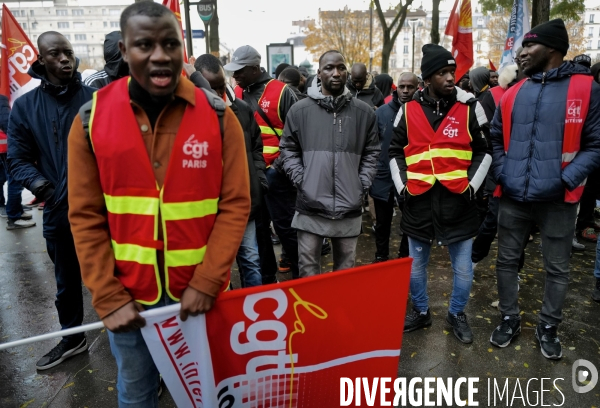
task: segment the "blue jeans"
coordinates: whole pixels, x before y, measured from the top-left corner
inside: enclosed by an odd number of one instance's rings
[[[463,312],[469,299],[473,278],[473,273],[471,261],[472,239],[453,243],[448,245],[452,267],[454,274],[452,292],[449,305],[449,312],[454,315],[460,312]],[[420,312],[424,312],[428,310],[427,281],[428,278],[426,269],[429,261],[431,246],[430,242],[425,242],[409,237],[409,252],[413,260],[411,272],[410,288],[413,307]]]
[[[158,407],[158,390],[160,378],[158,369],[156,368],[140,329],[124,333],[114,333],[107,330],[112,353],[116,361],[118,370],[117,384],[119,408],[153,408]],[[145,306],[145,310],[156,308],[176,303],[165,295],[156,305]]]
[[[23,187],[18,183],[14,180],[8,171],[8,167],[6,161],[6,155],[2,153],[0,160],[2,160],[5,173],[8,184],[6,204],[6,208],[7,216],[9,220],[18,220],[23,214],[22,199],[22,195]],[[4,200],[4,197],[1,198]]]
[[[255,221],[253,220],[248,222],[243,238],[237,253],[236,260],[240,272],[240,276],[242,287],[249,287],[260,286],[262,283],[262,278],[260,270],[260,262],[257,239]]]

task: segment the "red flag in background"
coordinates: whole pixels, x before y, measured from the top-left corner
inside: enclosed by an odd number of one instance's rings
[[[11,106],[15,99],[30,90],[38,86],[40,81],[31,77],[27,73],[30,67],[37,59],[38,52],[27,36],[6,5],[2,5],[2,18],[1,63],[2,65],[0,87],[0,93],[8,97]]]
[[[488,62],[489,60],[490,69],[493,71],[497,71],[496,67],[495,66],[491,60],[489,58]]]
[[[474,62],[473,55],[472,22],[472,9],[470,0],[456,0],[446,27],[445,34],[453,36],[452,47],[452,52],[457,64],[455,75],[457,81],[470,69]]]
[[[185,44],[185,39],[183,35],[182,21],[181,18],[180,7],[178,1],[179,0],[163,0],[163,5],[171,10],[175,15],[179,23],[182,33],[184,60],[185,63],[188,63],[188,58],[186,49]]]

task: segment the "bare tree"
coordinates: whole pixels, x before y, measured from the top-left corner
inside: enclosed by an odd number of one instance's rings
[[[431,43],[436,44],[440,44],[439,21],[439,7],[441,0],[432,0],[432,9],[431,32]]]
[[[405,22],[408,11],[408,9],[414,0],[400,0],[397,6],[385,12],[381,9],[380,0],[373,0],[381,26],[382,32],[382,38],[383,44],[381,56],[381,73],[388,73],[389,67],[389,60],[393,50],[396,39]],[[392,21],[388,24],[386,17],[391,17]]]
[[[533,0],[532,5],[532,17],[531,26],[532,28],[542,23],[549,21],[550,17],[550,0]]]

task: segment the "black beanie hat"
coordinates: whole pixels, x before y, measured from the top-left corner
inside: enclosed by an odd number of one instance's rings
[[[425,44],[422,48],[423,56],[421,62],[422,79],[426,79],[439,70],[447,66],[452,66],[456,67],[456,62],[450,51],[436,44]]]
[[[523,39],[523,43],[531,42],[534,43],[539,43],[556,50],[560,52],[564,55],[566,55],[569,48],[569,42],[568,33],[562,19],[555,19],[539,25],[535,27],[525,34]]]

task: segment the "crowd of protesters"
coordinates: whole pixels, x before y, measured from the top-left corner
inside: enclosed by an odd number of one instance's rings
[[[119,31],[108,34],[104,43],[106,67],[82,82],[72,44],[59,32],[46,32],[38,38],[39,57],[28,72],[42,84],[14,101],[11,111],[5,98],[0,98],[0,134],[1,182],[8,181],[8,198],[0,197],[0,216],[8,219],[7,230],[35,226],[20,198],[24,186],[45,204],[43,233],[55,270],[59,321],[63,330],[81,325],[83,314],[82,281],[92,294],[92,304],[109,331],[110,346],[117,361],[119,405],[157,406],[159,376],[139,330],[145,323],[139,311],[181,302],[181,320],[210,310],[219,293],[230,287],[229,269],[236,260],[243,288],[277,283],[277,272],[290,272],[293,279],[322,274],[321,254],[333,250],[333,271],[354,267],[365,202],[374,210],[375,264],[389,260],[393,215],[398,208],[402,238],[396,257],[413,257],[410,285],[412,307],[405,318],[405,333],[432,325],[427,287],[429,255],[433,244],[448,246],[454,277],[446,320],[461,343],[475,341],[465,312],[477,263],[487,257],[494,237],[498,236],[497,280],[501,318],[489,341],[497,347],[506,347],[521,332],[518,274],[524,263],[524,248],[535,228],[540,232],[546,277],[543,302],[535,333],[545,358],[560,359],[563,353],[557,332],[567,291],[570,252],[583,249],[577,238],[597,241],[594,213],[600,165],[600,65],[583,56],[564,62],[570,41],[562,19],[538,25],[527,34],[513,64],[498,74],[481,66],[456,79],[454,55],[439,45],[423,45],[420,76],[407,72],[395,78],[369,72],[363,63],[348,66],[342,53],[333,49],[320,56],[317,75],[283,63],[272,76],[261,67],[261,54],[249,45],[238,48],[227,66],[208,53],[184,63],[180,27],[170,10],[154,2],[138,2],[124,9]],[[68,336],[35,364],[42,371],[88,349],[86,338],[83,334]],[[596,257],[594,299],[600,302],[600,256]],[[273,245],[275,237],[283,246],[279,266]]]

